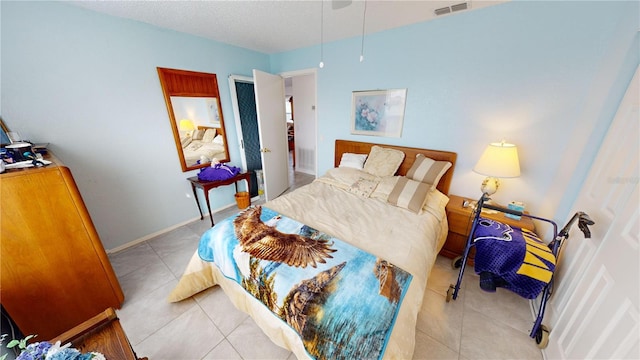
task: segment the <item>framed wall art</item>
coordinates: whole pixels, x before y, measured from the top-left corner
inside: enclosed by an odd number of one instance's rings
[[[211,98],[213,99],[207,99],[206,102],[207,110],[208,108],[209,122],[215,127],[220,127],[220,113],[218,109],[218,103],[216,98]]]
[[[351,134],[392,137],[401,138],[406,100],[407,89],[393,89],[389,90],[354,91],[352,97],[352,113]]]

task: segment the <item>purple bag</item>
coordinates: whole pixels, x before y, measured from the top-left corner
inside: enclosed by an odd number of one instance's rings
[[[198,174],[198,179],[202,181],[214,181],[225,180],[234,177],[240,173],[240,168],[234,166],[230,166],[223,164],[219,163],[209,167],[203,168]]]

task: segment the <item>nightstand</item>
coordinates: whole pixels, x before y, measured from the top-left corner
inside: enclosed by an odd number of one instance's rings
[[[469,233],[471,229],[473,220],[471,207],[463,207],[463,201],[472,199],[462,197],[454,195],[449,195],[449,202],[446,207],[446,211],[449,229],[448,235],[445,243],[439,254],[453,259],[459,256],[463,255]],[[507,217],[501,211],[493,214],[487,213],[482,213],[481,217],[502,222],[511,226],[535,231],[535,225],[531,218],[523,217],[519,220],[517,220]],[[468,263],[473,264],[473,260],[476,248],[472,248]]]

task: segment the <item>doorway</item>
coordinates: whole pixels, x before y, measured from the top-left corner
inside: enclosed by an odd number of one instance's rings
[[[285,79],[285,96],[293,98],[292,111],[292,131],[293,135],[292,150],[292,160],[295,159],[295,171],[314,176],[316,175],[317,124],[316,93],[316,73],[301,73],[281,74]]]
[[[317,145],[316,140],[317,127],[316,122],[316,69],[305,70],[280,74],[285,80],[285,98],[281,99],[285,102],[288,97],[294,97],[295,107],[293,126],[293,148],[289,157],[290,174],[301,173],[315,176],[317,167],[316,154]],[[261,147],[258,126],[253,78],[239,75],[229,75],[229,82],[233,108],[241,157],[242,169],[252,172],[250,192],[252,197],[258,196],[258,184],[255,171],[263,169],[260,151]],[[297,159],[293,168],[293,155]]]

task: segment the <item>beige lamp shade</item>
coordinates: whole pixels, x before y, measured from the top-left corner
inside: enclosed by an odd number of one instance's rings
[[[499,143],[491,143],[485,150],[473,170],[480,174],[492,177],[501,178],[508,178],[520,176],[520,171],[517,147],[513,144],[503,142]]]
[[[491,195],[496,192],[499,186],[499,182],[497,178],[508,178],[520,176],[520,169],[516,145],[503,142],[499,143],[491,143],[485,150],[473,170],[480,174],[488,176],[483,182],[481,186],[481,190],[484,194]]]
[[[195,129],[195,127],[192,121],[188,119],[181,119],[179,123],[179,127],[180,131],[190,131]]]

